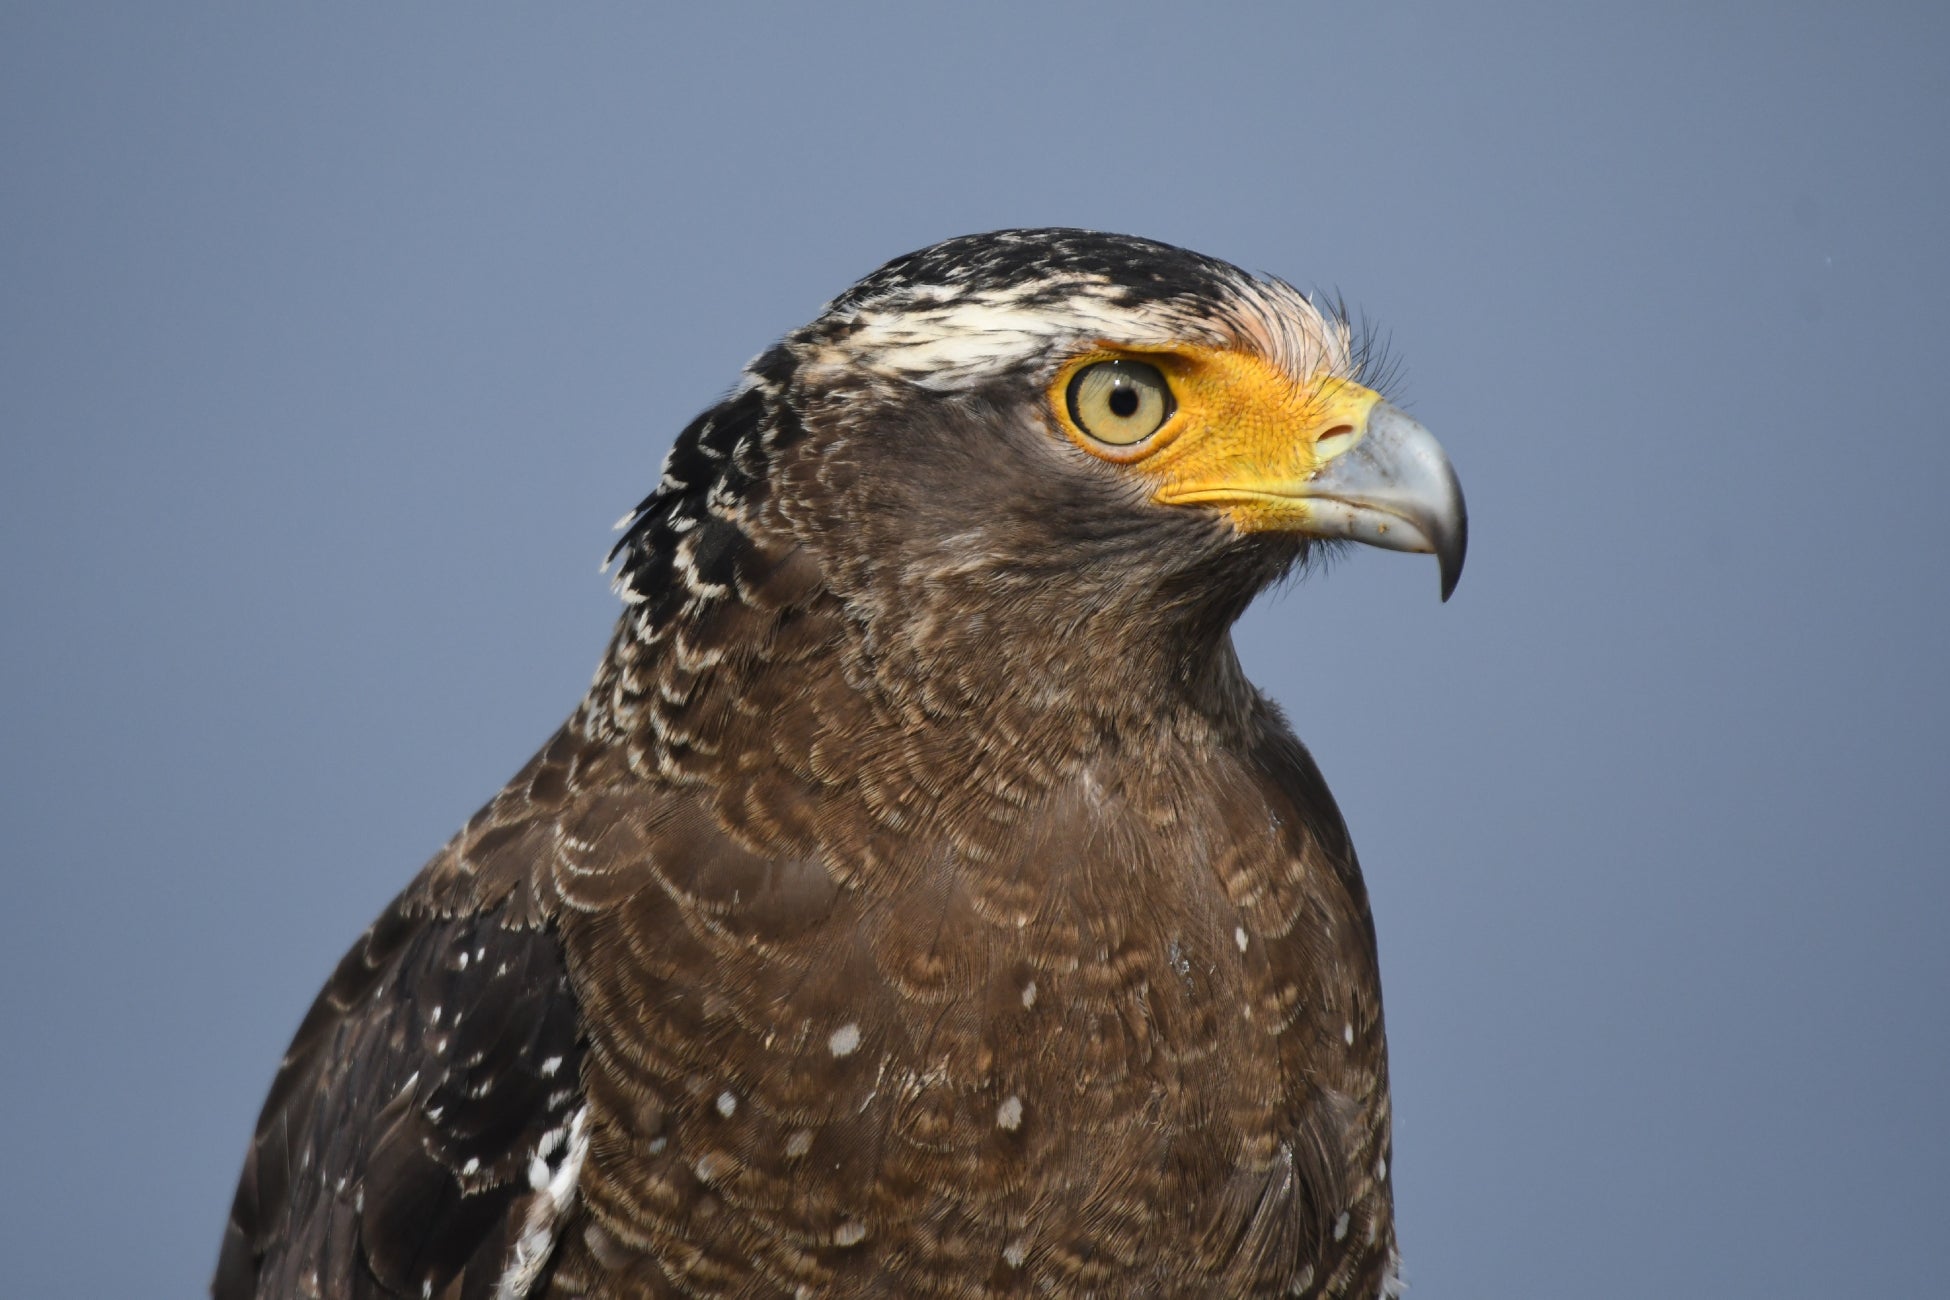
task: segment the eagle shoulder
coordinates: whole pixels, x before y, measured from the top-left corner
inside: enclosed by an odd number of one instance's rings
[[[554,1232],[569,1207],[586,1140],[582,1125],[582,1019],[555,919],[538,902],[547,864],[537,856],[536,792],[551,765],[548,749],[451,844],[351,947],[306,1015],[280,1067],[247,1152],[212,1288],[216,1300],[262,1297],[525,1296],[546,1272]],[[510,815],[525,803],[531,816]]]

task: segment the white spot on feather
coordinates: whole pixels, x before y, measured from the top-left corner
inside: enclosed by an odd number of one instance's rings
[[[738,1104],[736,1096],[728,1090],[721,1092],[716,1099],[715,1108],[722,1117],[729,1118],[735,1114]]]
[[[1023,1104],[1019,1095],[1011,1094],[998,1107],[996,1119],[997,1125],[1006,1131],[1016,1131],[1020,1126],[1023,1116]]]
[[[834,1232],[834,1243],[841,1247],[851,1247],[864,1240],[867,1234],[867,1227],[860,1222],[850,1220],[840,1225]]]
[[[588,1146],[586,1106],[574,1115],[568,1129],[568,1146],[559,1165],[551,1175],[544,1160],[531,1161],[529,1172],[530,1186],[537,1194],[530,1201],[506,1271],[498,1281],[494,1293],[495,1300],[521,1300],[529,1294],[554,1247],[556,1235],[572,1203]],[[561,1130],[552,1130],[551,1135],[559,1142]]]
[[[1012,1268],[1021,1268],[1026,1258],[1026,1245],[1020,1238],[1010,1242],[1003,1251],[1003,1257],[1006,1263]]]
[[[1335,1240],[1339,1241],[1345,1238],[1350,1224],[1350,1214],[1344,1210],[1338,1217],[1334,1225],[1333,1235]]]
[[[1402,1260],[1398,1250],[1391,1247],[1388,1258],[1386,1273],[1383,1279],[1380,1300],[1399,1300],[1407,1286],[1402,1274]]]
[[[545,1059],[540,1066],[540,1075],[545,1078],[553,1077],[562,1066],[564,1058],[558,1055]]]
[[[854,1052],[859,1046],[861,1039],[861,1033],[857,1022],[848,1022],[832,1032],[828,1040],[829,1051],[835,1058],[843,1058]]]
[[[1247,951],[1249,942],[1247,933],[1242,926],[1236,926],[1234,934],[1235,943],[1242,954]]]
[[[1023,987],[1021,997],[1022,1004],[1025,1009],[1033,1009],[1036,1003],[1038,995],[1038,989],[1037,982],[1031,978]]]

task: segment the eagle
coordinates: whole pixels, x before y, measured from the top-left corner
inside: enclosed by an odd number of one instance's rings
[[[1383,1012],[1371,913],[1351,837],[1311,756],[1241,669],[1229,630],[1257,592],[1346,541],[1437,556],[1445,600],[1463,567],[1467,520],[1456,475],[1433,437],[1380,395],[1360,329],[1283,281],[1156,241],[1073,229],[1016,229],[952,239],[887,263],[751,362],[731,393],[685,428],[611,554],[623,610],[589,690],[566,722],[356,941],[306,1015],[275,1077],[244,1162],[212,1286],[215,1297],[1378,1297],[1399,1291]]]

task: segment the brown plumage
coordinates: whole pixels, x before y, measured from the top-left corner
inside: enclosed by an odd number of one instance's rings
[[[750,366],[743,386],[685,430],[616,552],[627,608],[589,694],[557,735],[422,872],[333,974],[283,1063],[247,1157],[215,1283],[216,1296],[1377,1296],[1394,1288],[1387,1070],[1372,924],[1348,833],[1311,758],[1238,668],[1228,628],[1252,597],[1327,537],[1439,552],[1448,588],[1462,559],[1461,500],[1427,437],[1357,385],[1347,328],[1286,287],[1162,244],[1076,231],[1018,231],[954,240],[889,264]]]

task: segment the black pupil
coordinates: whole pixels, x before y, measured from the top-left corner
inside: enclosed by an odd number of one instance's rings
[[[1134,388],[1120,385],[1112,390],[1107,399],[1111,412],[1119,418],[1128,418],[1136,414],[1140,405],[1140,397]]]

